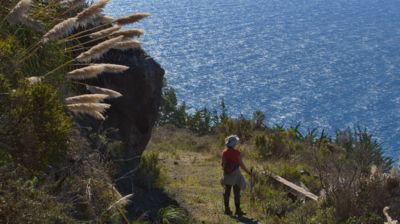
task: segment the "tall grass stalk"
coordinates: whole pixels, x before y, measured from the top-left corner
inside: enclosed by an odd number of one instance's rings
[[[74,52],[87,50],[91,47],[79,47],[81,48],[79,48],[72,49],[64,52],[68,53],[73,53]],[[78,65],[80,65],[79,63]]]
[[[17,57],[20,58],[17,60],[17,64],[21,64],[23,62],[27,59],[34,55],[39,48],[41,46],[39,46],[42,42],[41,40],[37,42],[36,43],[29,47],[24,51],[23,51],[21,56]]]
[[[108,36],[110,34],[114,33],[122,28],[119,26],[112,26],[112,27],[104,29],[94,33],[89,34],[90,38],[96,38]]]
[[[120,36],[124,36],[124,40],[126,38],[130,38],[135,36],[139,36],[144,34],[144,30],[142,29],[131,29],[127,30],[117,31],[116,30],[120,29],[119,25],[118,27],[111,27],[114,29],[108,28],[110,29],[103,30],[106,32],[100,33],[102,31],[96,32],[98,37],[94,39],[90,40],[86,42],[81,43],[65,49],[68,51],[76,49],[81,47],[87,44],[95,42],[103,39],[107,37],[111,37],[111,38]],[[112,32],[112,31],[116,31],[117,32]],[[93,34],[89,34],[89,36],[91,35]]]
[[[44,75],[43,74],[43,78],[45,78],[49,75],[53,73],[66,66],[75,61],[75,59],[71,59],[73,60],[68,61],[52,70],[48,72]]]
[[[113,23],[106,23],[104,24],[98,25],[93,27],[89,29],[86,29],[82,31],[76,33],[65,38],[60,40],[62,42],[78,39],[77,38],[85,37],[82,35],[84,34],[90,33],[88,34],[89,36],[91,31],[97,30],[111,25]]]
[[[71,50],[73,50],[79,48],[80,48],[85,45],[91,43],[96,42],[100,40],[104,40],[102,39],[107,38],[107,36],[103,37],[101,37],[94,39],[89,40],[89,41],[77,44],[71,47],[69,47],[65,49],[67,52]]]
[[[97,26],[95,26],[91,28],[74,34],[64,39],[66,39],[71,40],[81,36],[90,32],[94,30],[106,27],[111,25],[114,23],[115,23],[121,26],[124,25],[137,22],[146,17],[150,16],[150,14],[148,13],[136,13],[129,16],[118,18],[111,21],[106,22]]]

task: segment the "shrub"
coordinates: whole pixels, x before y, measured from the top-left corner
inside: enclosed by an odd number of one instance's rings
[[[374,164],[385,172],[389,172],[392,166],[393,162],[391,158],[383,156],[383,150],[378,142],[374,139],[372,135],[368,133],[366,129],[362,130],[360,127],[356,127],[353,133],[349,130],[341,131],[336,132],[336,139],[335,143],[346,151],[346,156],[350,159],[357,163],[364,174],[369,174],[370,168]]]
[[[300,177],[300,181],[312,192],[318,195],[320,191],[322,188],[320,180],[319,181],[318,177],[312,176],[303,175]]]
[[[64,202],[59,202],[56,197],[49,194],[47,190],[42,187],[37,177],[29,177],[24,174],[28,172],[27,170],[21,167],[15,166],[11,163],[6,166],[0,167],[0,193],[0,220],[5,223],[78,223],[68,212],[70,208],[68,204]]]
[[[265,149],[272,157],[279,158],[289,158],[289,156],[295,156],[297,152],[301,151],[302,147],[303,147],[301,141],[297,139],[297,135],[295,131],[292,129],[288,129],[287,131],[283,130],[272,129],[268,134],[267,137],[267,144]]]
[[[158,158],[159,154],[155,152],[145,152],[142,156],[139,164],[137,174],[134,178],[138,180],[140,186],[141,185],[147,188],[159,187],[160,186],[164,183],[165,179],[165,174],[161,171],[161,167],[159,163],[159,159]]]
[[[283,217],[286,213],[291,211],[295,206],[295,204],[292,200],[288,198],[285,192],[277,190],[271,188],[267,188],[265,193],[266,199],[263,203],[263,206],[267,215],[275,215],[279,217]]]
[[[314,215],[311,217],[309,219],[307,223],[308,224],[333,224],[338,223],[334,220],[336,220],[335,213],[335,209],[332,207],[328,207],[326,208],[320,208],[316,210]]]
[[[255,148],[261,156],[263,158],[267,158],[272,155],[270,151],[269,150],[267,143],[267,139],[265,136],[265,134],[256,134],[258,135],[254,136],[253,145],[254,143]]]
[[[168,206],[168,207],[160,209],[157,216],[157,223],[162,224],[184,224],[189,223],[188,217],[185,210],[182,209],[177,207],[172,206]]]
[[[329,204],[335,208],[336,216],[338,221],[353,223],[376,223],[383,219],[382,208],[390,203],[391,199],[395,195],[390,195],[390,191],[385,190],[385,182],[379,175],[375,178],[370,178],[370,167],[375,164],[378,166],[378,175],[380,170],[385,170],[389,168],[391,163],[389,159],[385,158],[382,154],[381,148],[372,140],[370,135],[365,132],[357,132],[353,133],[346,131],[338,134],[334,143],[324,139],[311,146],[308,159],[309,163],[315,168],[323,188],[327,191],[327,197]]]
[[[286,215],[284,219],[286,223],[306,224],[310,224],[309,223],[310,218],[314,215],[317,208],[317,204],[314,202],[307,202],[303,204],[301,204],[299,205]]]
[[[11,74],[15,74],[15,69],[13,65],[14,65],[15,61],[15,54],[20,51],[24,50],[20,45],[17,38],[14,36],[10,35],[3,39],[0,39],[0,73],[5,74],[9,77],[15,82],[16,81],[16,77],[12,77]]]
[[[222,136],[219,138],[224,138],[229,135],[234,134],[238,135],[238,136],[241,140],[241,142],[245,142],[251,139],[252,133],[252,126],[251,121],[246,119],[243,115],[240,115],[238,119],[231,118],[227,118],[221,121],[222,122],[218,125],[217,129],[219,136]]]
[[[35,170],[41,170],[46,169],[48,165],[54,165],[64,157],[68,146],[72,124],[71,119],[66,116],[63,105],[60,101],[57,91],[48,85],[44,84],[40,84],[28,85],[22,82],[19,87],[11,97],[11,104],[7,111],[1,117],[4,124],[4,129],[0,136],[12,149],[9,153],[13,156],[13,158],[26,167]]]
[[[210,133],[213,131],[212,120],[212,114],[205,108],[202,109],[197,111],[196,110],[195,114],[189,116],[187,122],[187,127],[192,131],[198,134],[203,135]]]

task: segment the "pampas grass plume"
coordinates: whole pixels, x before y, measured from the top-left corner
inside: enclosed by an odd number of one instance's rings
[[[144,34],[144,30],[142,29],[129,29],[127,30],[123,30],[117,31],[111,34],[112,37],[122,35],[126,38],[132,38],[130,37],[140,36]]]
[[[70,34],[73,31],[77,24],[77,20],[76,17],[71,17],[61,22],[56,25],[43,36],[43,41],[46,42],[49,40],[57,39],[58,38],[63,37]]]
[[[75,113],[87,114],[97,119],[104,120],[105,120],[105,118],[101,113],[105,111],[106,109],[110,108],[110,104],[98,103],[78,103],[74,104],[70,104],[66,105],[68,109]]]
[[[141,46],[141,42],[136,40],[130,40],[128,41],[124,41],[116,43],[113,48],[116,49],[121,50],[125,50],[137,48]]]
[[[28,11],[32,3],[32,1],[30,0],[22,0],[17,3],[17,4],[10,12],[7,16],[6,18],[8,22],[12,25],[14,25],[21,21]]]
[[[108,40],[98,44],[94,46],[87,51],[80,54],[76,59],[77,61],[82,62],[89,62],[92,60],[100,58],[104,54],[110,50],[115,44],[123,39],[123,36],[119,36]]]
[[[112,34],[119,30],[122,27],[118,26],[114,26],[112,27],[98,31],[99,32],[95,32],[90,34],[90,38],[95,39],[107,36]]]
[[[37,83],[40,83],[42,81],[42,77],[34,76],[26,78],[25,78],[28,82],[30,85]]]
[[[87,23],[91,22],[94,18],[98,17],[100,12],[101,12],[108,2],[110,0],[98,0],[100,1],[92,5],[85,9],[76,16],[77,17],[77,21],[81,26],[85,26]]]
[[[122,25],[126,25],[128,24],[137,22],[151,15],[148,13],[136,13],[129,16],[119,18],[115,20],[114,19],[114,24],[115,23],[122,26]]]
[[[74,104],[68,104],[67,107],[72,111],[74,111],[82,113],[92,112],[94,111],[103,112],[111,106],[110,104],[100,103],[78,103]]]
[[[122,96],[122,94],[116,91],[110,89],[97,87],[95,86],[87,85],[86,87],[88,91],[92,92],[90,93],[100,94],[104,94],[109,96],[109,98],[117,98]]]
[[[66,104],[71,104],[88,103],[98,103],[102,101],[108,97],[108,95],[102,94],[83,94],[85,95],[80,95],[66,98],[65,100]]]
[[[87,79],[95,77],[100,74],[104,72],[116,73],[120,73],[125,71],[129,69],[129,67],[128,66],[113,64],[95,64],[88,66],[78,69],[72,71],[67,74],[68,77],[72,79]]]
[[[102,16],[99,18],[99,22],[102,24],[110,24],[116,20],[112,17],[106,16]]]

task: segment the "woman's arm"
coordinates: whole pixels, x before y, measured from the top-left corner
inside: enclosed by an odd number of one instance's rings
[[[239,160],[239,164],[242,169],[247,173],[250,175],[253,175],[251,173],[247,168],[242,160],[242,158],[240,155]]]

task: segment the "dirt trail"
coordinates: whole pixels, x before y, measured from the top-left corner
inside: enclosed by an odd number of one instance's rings
[[[239,220],[223,214],[223,206],[222,195],[223,189],[219,182],[222,172],[220,166],[220,161],[216,155],[204,154],[186,151],[177,151],[175,152],[161,152],[160,157],[161,163],[168,177],[168,180],[165,187],[170,196],[176,199],[181,206],[188,210],[195,223],[228,223],[259,223],[249,218],[253,215],[249,207],[249,191],[242,192],[242,207],[248,214]],[[231,209],[235,208],[233,207],[233,193],[231,196]]]

